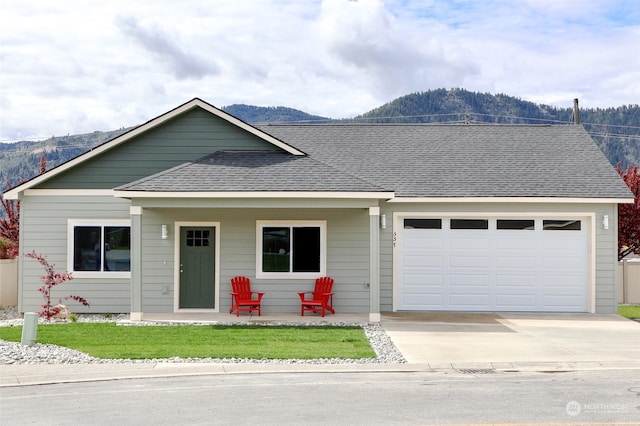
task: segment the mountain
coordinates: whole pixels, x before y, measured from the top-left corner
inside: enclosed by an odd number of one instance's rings
[[[226,106],[221,109],[249,123],[361,123],[437,123],[450,122],[467,123],[560,124],[573,122],[573,107],[561,108],[537,104],[506,95],[471,92],[463,89],[439,89],[403,96],[352,119],[338,120],[312,115],[288,107],[261,107],[237,104]],[[45,155],[48,170],[131,129],[122,129],[113,131],[55,137],[39,142],[26,141],[14,143],[0,143],[0,182],[9,182],[14,186],[21,179],[27,180],[39,173],[41,156]],[[617,107],[580,109],[580,120],[612,164],[640,165],[640,105],[630,105]]]
[[[129,129],[122,129],[113,131],[104,132],[96,131],[88,134],[70,135],[59,137],[52,137],[43,141],[24,141],[13,143],[0,143],[0,182],[14,186],[22,180],[27,180],[39,173],[41,158],[44,153],[48,170],[75,157],[98,145],[115,138]]]
[[[520,124],[562,124],[573,123],[574,119],[573,107],[561,108],[537,104],[502,94],[475,93],[462,89],[439,89],[426,92],[410,94],[396,99],[375,109],[353,119],[354,121],[384,123],[398,122],[407,123],[438,123],[442,122]],[[590,134],[612,165],[640,165],[640,108],[638,104],[618,107],[580,109],[580,122]]]
[[[281,106],[275,107],[260,107],[241,104],[233,104],[233,105],[222,107],[224,111],[248,123],[256,124],[259,123],[285,123],[289,124],[312,123],[324,122],[331,121],[328,118],[309,114],[298,110]]]

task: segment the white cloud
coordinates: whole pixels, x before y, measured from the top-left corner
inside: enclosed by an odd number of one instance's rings
[[[410,21],[401,21],[392,14],[381,0],[363,0],[359,2],[347,2],[340,0],[332,0],[324,2],[319,26],[325,37],[325,47],[330,55],[351,71],[350,79],[357,81],[363,77],[364,90],[373,92],[380,99],[388,99],[426,88],[448,86],[453,82],[473,76],[477,71],[476,66],[464,57],[465,47],[457,43],[439,38],[439,27],[435,25],[431,28],[423,28]]]
[[[640,102],[640,58],[636,41],[640,38],[640,8],[622,0],[532,0],[516,2],[503,0],[476,1],[472,0],[249,0],[238,2],[119,0],[98,3],[81,1],[3,0],[0,4],[0,140],[106,130],[140,124],[196,96],[220,106],[236,103],[289,106],[315,114],[337,118],[358,115],[404,94],[438,88],[460,87],[478,91],[499,92],[542,103],[568,106],[578,96],[583,106],[615,106]]]
[[[192,78],[199,79],[208,75],[215,75],[219,73],[219,67],[214,61],[205,59],[202,55],[194,52],[188,52],[181,48],[179,40],[172,40],[169,35],[164,32],[164,30],[155,25],[150,28],[143,28],[135,17],[130,17],[118,16],[115,20],[116,25],[120,31],[129,37],[151,54],[155,62],[161,66],[166,66],[173,75],[179,80]]]

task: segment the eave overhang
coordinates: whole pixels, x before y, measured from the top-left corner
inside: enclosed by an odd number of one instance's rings
[[[583,198],[579,197],[396,197],[387,201],[389,203],[543,203],[566,204],[625,204],[634,203],[634,198],[607,198],[587,197]]]
[[[393,198],[394,192],[334,192],[284,191],[262,192],[169,192],[147,191],[127,191],[117,190],[112,192],[116,198],[137,199],[147,198],[180,199],[274,199],[278,198],[283,199],[375,199],[384,200]]]

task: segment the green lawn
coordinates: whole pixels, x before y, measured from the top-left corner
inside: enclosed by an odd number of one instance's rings
[[[140,359],[177,357],[188,358],[238,358],[261,359],[368,358],[376,356],[361,327],[303,326],[258,326],[244,325],[222,326],[217,325],[203,326],[178,325],[174,326],[118,326],[113,323],[70,323],[38,325],[37,343],[52,344],[75,349],[98,358],[111,359]],[[20,342],[22,327],[0,327],[0,339]]]
[[[623,306],[619,306],[618,309],[618,314],[624,317],[629,318],[640,318],[640,305],[627,305]]]

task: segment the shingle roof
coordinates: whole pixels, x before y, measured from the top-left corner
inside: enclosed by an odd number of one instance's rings
[[[630,198],[632,194],[583,127],[574,125],[374,125],[274,125],[258,126],[261,130],[300,149],[314,159],[395,192],[396,197],[531,197]]]
[[[115,189],[128,191],[205,192],[315,191],[320,192],[394,192],[396,197],[545,197],[572,198],[633,198],[632,194],[583,127],[574,125],[434,125],[386,124],[350,125],[274,125],[256,126],[262,131],[307,154],[303,156],[295,156],[285,152],[249,151],[223,151],[128,184]]]
[[[213,154],[122,186],[115,189],[130,191],[188,192],[265,191],[352,192],[384,192],[384,189],[347,173],[338,170],[307,156],[295,156],[285,152],[261,151],[220,151]]]

